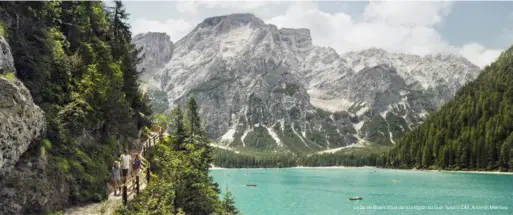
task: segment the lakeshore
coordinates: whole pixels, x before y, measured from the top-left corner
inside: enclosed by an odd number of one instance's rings
[[[236,170],[241,170],[264,169],[350,169],[359,168],[357,169],[366,168],[374,168],[378,170],[388,170],[407,171],[430,172],[435,172],[458,173],[467,173],[490,174],[496,174],[513,175],[513,172],[486,171],[479,171],[457,170],[431,170],[409,169],[399,169],[381,168],[370,166],[363,166],[359,167],[351,166],[319,166],[315,167],[305,166],[290,167],[278,168],[230,168],[218,167],[214,166],[209,168],[211,170],[227,170],[231,169]]]

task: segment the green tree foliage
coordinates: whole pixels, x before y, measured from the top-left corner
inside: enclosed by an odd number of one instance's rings
[[[213,163],[217,166],[228,168],[280,168],[285,167],[308,166],[314,167],[319,166],[377,166],[379,161],[378,154],[372,153],[363,153],[359,154],[355,153],[332,153],[309,155],[304,154],[282,153],[260,155],[256,155],[248,153],[235,152],[218,148],[214,149]]]
[[[234,198],[229,190],[226,187],[225,195],[224,193],[222,204],[221,202],[221,207],[224,212],[223,215],[235,215],[239,214],[239,210],[236,208],[234,204],[235,204]]]
[[[149,185],[142,193],[129,203],[128,207],[122,207],[117,210],[116,214],[176,214],[182,213],[187,214],[218,214],[223,215],[238,214],[237,210],[234,206],[234,201],[230,194],[225,194],[225,200],[218,199],[219,191],[218,186],[208,174],[208,165],[211,161],[205,157],[211,157],[209,147],[209,140],[205,137],[205,133],[200,130],[196,132],[194,136],[189,136],[187,140],[184,139],[194,127],[188,124],[183,125],[183,115],[180,108],[176,107],[173,111],[171,121],[171,129],[177,125],[180,129],[173,129],[170,133],[170,138],[164,138],[164,141],[156,145],[156,148],[152,149],[152,156],[150,159],[153,171],[152,179]],[[178,151],[176,148],[177,144],[181,146]],[[189,119],[185,122],[194,122]],[[183,142],[177,143],[180,138]],[[201,128],[200,124],[197,128]]]
[[[139,91],[137,63],[141,60],[137,57],[140,51],[135,49],[131,42],[131,33],[127,20],[128,14],[124,11],[122,3],[117,1],[112,8],[108,8],[100,1],[85,1],[81,2],[65,1],[36,1],[32,2],[0,2],[0,15],[2,19],[2,34],[6,34],[13,56],[18,78],[24,82],[35,101],[45,112],[48,124],[45,142],[52,143],[50,148],[48,144],[42,144],[47,158],[51,174],[62,174],[72,189],[69,197],[70,201],[76,203],[103,199],[107,196],[105,185],[109,178],[108,168],[118,156],[124,145],[129,148],[131,141],[120,141],[129,138],[137,138],[138,131],[145,125],[143,118],[151,114],[148,107],[146,97]]]
[[[199,116],[199,111],[198,106],[194,98],[190,97],[187,103],[187,117],[190,128],[189,127],[190,135],[190,136],[199,135],[201,134],[201,122]]]
[[[502,143],[501,152],[499,160],[499,167],[501,171],[503,171],[507,172],[509,168],[510,152],[511,154],[510,147],[510,143],[506,142]]]
[[[180,107],[176,107],[172,110],[171,115],[171,120],[172,124],[170,126],[170,130],[173,135],[174,135],[175,139],[174,149],[178,151],[179,150],[183,150],[184,148],[185,140],[189,137],[184,124],[184,116],[182,111]]]
[[[162,114],[155,114],[152,116],[152,120],[153,124],[158,125],[160,128],[160,137],[162,140],[164,130],[167,129],[169,123],[168,122],[167,117]]]
[[[209,144],[210,140],[208,138],[204,129],[201,124],[201,120],[199,114],[199,108],[194,98],[190,97],[187,103],[186,114],[185,121],[188,123],[184,125],[187,127],[190,134],[189,138],[190,142],[195,148],[195,149],[199,149],[203,150],[201,158],[203,159],[201,161],[202,165],[198,167],[208,175],[208,166],[212,161],[212,157],[211,148]]]
[[[453,100],[444,105],[439,111],[432,115],[421,125],[398,140],[394,148],[380,157],[384,166],[396,168],[434,168],[447,169],[500,170],[507,171],[511,162],[510,149],[513,143],[513,126],[512,122],[513,116],[513,48],[509,48],[507,51],[503,52],[497,60],[485,68],[476,80],[469,83],[459,90]]]

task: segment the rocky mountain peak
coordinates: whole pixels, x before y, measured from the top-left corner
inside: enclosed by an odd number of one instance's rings
[[[170,38],[166,33],[148,32],[149,33],[139,34],[134,37],[132,41],[134,45],[138,48],[143,48],[142,53],[140,54],[144,56],[144,60],[138,65],[139,69],[143,69],[145,71],[141,75],[141,80],[143,81],[143,85],[148,82],[152,82],[151,77],[153,77],[157,71],[157,70],[162,68],[170,61],[173,54],[174,45]]]
[[[265,24],[264,21],[252,14],[248,13],[237,13],[233,14],[206,18],[203,22],[201,22],[198,26],[203,28],[206,27],[219,25],[221,23],[233,25],[245,25],[252,24],[256,26],[261,26]]]
[[[166,41],[170,41],[172,43],[170,36],[165,33],[161,32],[149,32],[145,33],[141,33],[134,36],[133,40],[134,40],[138,41],[143,39],[150,40]]]
[[[194,95],[202,109],[205,118],[207,133],[227,145],[235,147],[249,147],[267,150],[304,151],[315,151],[346,146],[364,141],[386,144],[394,143],[394,139],[420,123],[428,113],[435,110],[441,104],[451,99],[458,88],[479,74],[479,68],[461,57],[449,55],[421,56],[398,53],[389,53],[382,49],[372,48],[340,55],[330,47],[314,47],[309,29],[278,28],[250,14],[233,14],[225,16],[207,18],[191,32],[175,44],[171,58],[153,77],[151,85],[162,92],[164,100],[168,100],[170,105],[184,102],[188,96]]]

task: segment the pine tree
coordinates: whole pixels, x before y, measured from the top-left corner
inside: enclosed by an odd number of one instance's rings
[[[123,3],[120,1],[114,1],[114,6],[110,8],[110,15],[112,22],[109,35],[113,49],[111,49],[113,59],[121,62],[121,69],[123,73],[123,87],[122,89],[126,96],[126,100],[131,107],[134,113],[134,117],[138,120],[138,128],[140,129],[142,125],[140,114],[150,115],[151,113],[144,102],[144,96],[139,89],[139,85],[138,78],[142,72],[137,69],[137,65],[142,61],[142,54],[141,56],[142,49],[136,49],[131,40],[131,34],[130,27],[128,23],[128,13],[126,13]]]
[[[426,144],[423,151],[422,161],[422,165],[424,168],[428,168],[431,164],[431,154],[432,154],[429,146]]]
[[[509,168],[510,154],[510,146],[508,142],[504,142],[502,145],[501,150],[499,161],[499,167],[501,171],[507,172]]]
[[[201,135],[201,122],[199,116],[199,109],[197,104],[194,98],[190,97],[187,103],[187,117],[189,125],[191,139],[191,143],[193,143],[194,139],[194,135]]]
[[[492,170],[494,169],[496,165],[495,158],[496,150],[496,146],[495,142],[491,142],[491,143],[488,148],[488,164],[487,168],[488,170]]]
[[[174,107],[171,113],[172,129],[172,133],[176,140],[176,142],[174,145],[174,149],[177,150],[183,150],[184,148],[185,141],[187,137],[187,133],[184,124],[184,118],[183,113],[180,107]]]
[[[128,18],[129,14],[125,10],[123,3],[118,0],[114,0],[114,6],[110,7],[110,19],[112,20],[112,24],[110,28],[110,37],[112,45],[112,55],[115,60],[120,60],[126,53],[126,48],[125,44],[130,44],[131,38],[130,26],[128,24]]]
[[[235,215],[239,214],[239,212],[237,208],[235,206],[235,202],[233,197],[230,191],[226,188],[225,194],[223,198],[222,205],[223,215]]]
[[[449,151],[447,146],[443,146],[442,149],[443,147],[443,159],[442,166],[440,167],[444,168],[447,168],[449,164]]]
[[[469,168],[470,160],[470,152],[468,146],[468,144],[463,144],[465,145],[461,146],[461,150],[460,155],[461,155],[460,166],[462,168]]]

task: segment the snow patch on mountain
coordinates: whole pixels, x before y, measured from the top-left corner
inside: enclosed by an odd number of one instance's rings
[[[298,133],[294,127],[294,125],[293,123],[291,127],[293,132],[293,133],[298,136],[298,138],[302,141],[305,146],[309,147],[309,146],[305,141],[302,136]]]
[[[221,137],[221,141],[227,143],[227,146],[229,146],[232,141],[233,143],[234,137],[234,133],[235,135],[236,130],[235,128],[231,128]]]
[[[246,147],[246,145],[244,141],[245,138],[249,132],[252,132],[252,129],[248,130],[245,130],[242,136],[241,137],[242,146],[245,147]]]
[[[151,57],[143,60],[150,69],[148,85],[165,92],[170,106],[183,104],[189,96],[195,96],[203,112],[208,135],[229,144],[236,141],[238,147],[249,147],[243,138],[250,134],[262,135],[259,126],[265,128],[278,147],[285,147],[277,132],[285,132],[285,125],[297,125],[301,130],[291,129],[297,135],[306,146],[310,140],[324,148],[350,145],[372,136],[388,136],[393,143],[391,127],[397,124],[408,129],[417,125],[431,112],[452,98],[457,90],[467,82],[476,78],[480,69],[464,58],[454,55],[435,55],[421,56],[388,52],[375,48],[339,54],[332,48],[314,46],[308,29],[277,28],[250,14],[232,14],[230,15],[207,18],[182,39],[173,44],[160,35],[143,35],[138,37],[138,47],[146,48]],[[389,127],[388,131],[377,129],[384,123],[379,118],[380,114]],[[165,54],[159,55],[160,46],[165,46]],[[334,138],[325,132],[337,130]],[[389,113],[394,121],[386,121]],[[273,127],[276,123],[281,123],[274,132]],[[348,126],[355,129],[342,129]],[[237,138],[242,132],[241,141]]]
[[[320,154],[333,153],[340,151],[344,149],[355,148],[362,148],[367,146],[368,145],[364,142],[366,141],[360,141],[356,143],[348,146],[333,148],[334,149],[329,149],[317,152],[316,153],[316,154]]]
[[[361,116],[366,113],[369,109],[369,107],[364,107],[362,108],[356,112],[356,116]]]
[[[219,145],[217,144],[211,143],[210,146],[226,150],[232,151],[238,154],[240,153],[239,151],[235,149],[228,146]]]
[[[363,120],[355,124],[353,124],[354,129],[358,131],[359,131],[365,122],[365,120],[364,122]]]
[[[278,136],[272,129],[273,128],[265,127],[266,128],[268,132],[274,140],[276,144],[280,147],[283,147],[283,144]]]

